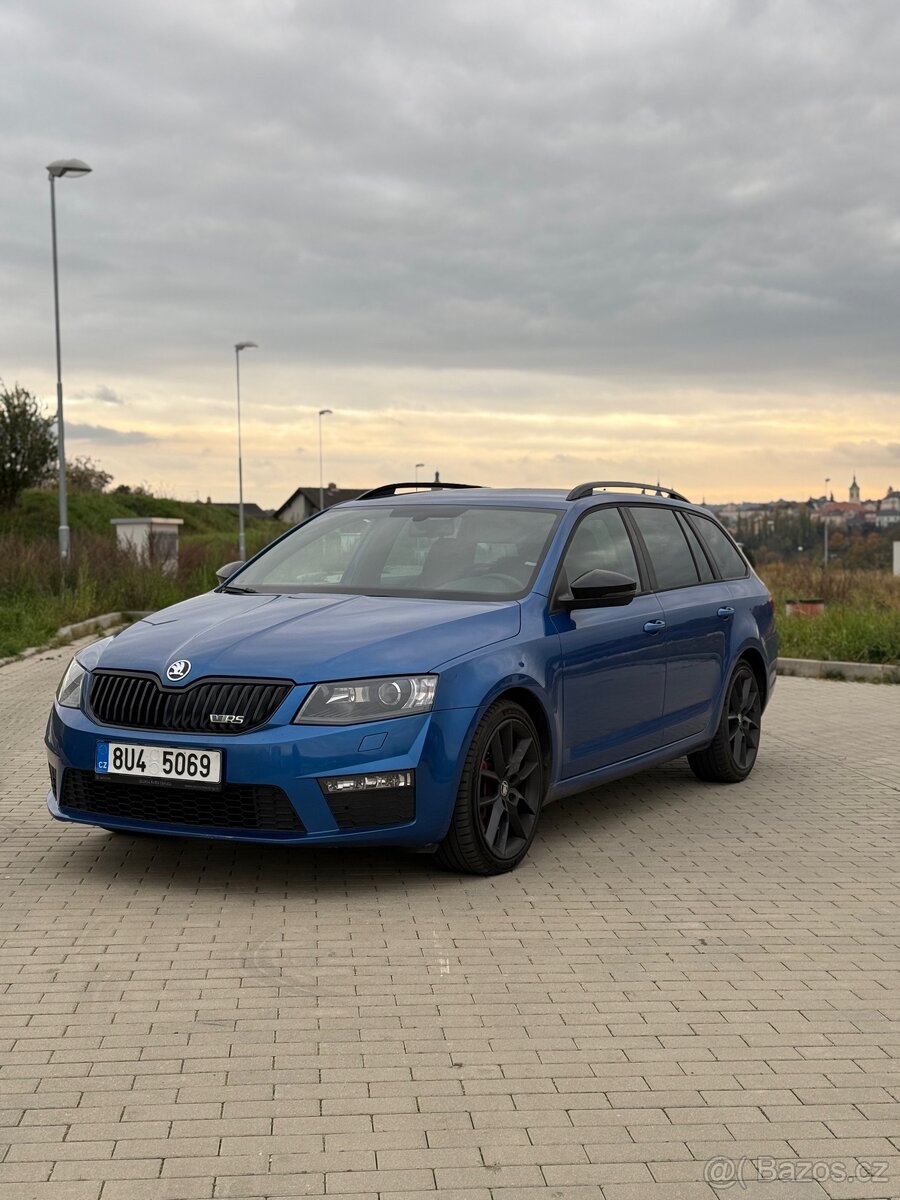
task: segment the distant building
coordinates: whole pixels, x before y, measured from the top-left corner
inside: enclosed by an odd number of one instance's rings
[[[878,501],[876,510],[867,514],[867,519],[878,528],[886,527],[900,522],[900,491],[896,491],[889,485],[885,497]]]
[[[900,522],[900,494],[889,485],[884,498],[861,500],[861,491],[855,473],[848,491],[849,501],[837,502],[831,497],[810,498],[808,503],[812,520],[820,522],[827,519],[830,525],[865,525],[884,528]]]
[[[292,494],[274,513],[274,518],[291,525],[296,524],[319,512],[319,486],[298,487]],[[323,499],[323,508],[327,509],[337,504],[356,499],[367,489],[342,489],[330,482],[324,490]]]

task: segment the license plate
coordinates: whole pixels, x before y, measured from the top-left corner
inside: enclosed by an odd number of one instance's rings
[[[125,743],[98,741],[96,748],[95,769],[98,775],[127,776],[156,782],[183,781],[197,784],[220,785],[222,770],[222,752],[218,750],[203,750]]]

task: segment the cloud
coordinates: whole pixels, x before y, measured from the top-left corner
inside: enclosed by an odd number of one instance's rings
[[[18,65],[5,126],[16,129],[14,163],[23,176],[17,202],[34,210],[35,169],[50,141],[80,146],[96,170],[87,179],[62,181],[59,189],[65,324],[78,330],[79,355],[117,365],[177,362],[256,335],[271,353],[316,361],[679,373],[686,378],[742,369],[752,375],[878,376],[893,359],[892,297],[900,243],[894,199],[900,190],[900,164],[878,147],[900,113],[894,70],[900,38],[891,0],[856,6],[692,1],[678,8],[659,2],[568,0],[540,9],[521,0],[501,0],[486,11],[469,0],[413,8],[402,0],[232,4],[120,3],[12,0],[5,37]],[[44,213],[25,220],[33,256],[46,256]],[[61,114],[52,140],[46,137],[52,114]],[[66,44],[65,70],[53,52]]]
[[[771,421],[753,432],[772,451],[801,435],[824,461],[834,436],[807,439],[809,395],[826,395],[837,424],[866,423],[865,437],[887,442],[897,421],[884,406],[877,424],[866,396],[896,393],[896,313],[900,304],[900,162],[886,132],[900,126],[900,28],[893,0],[847,5],[828,0],[637,0],[412,4],[405,0],[132,0],[8,0],[0,13],[0,34],[11,65],[3,80],[3,184],[6,218],[0,231],[0,287],[17,301],[3,323],[7,373],[52,390],[52,324],[43,164],[63,154],[84,156],[95,173],[57,185],[65,378],[93,395],[78,414],[102,422],[102,408],[127,395],[130,424],[169,445],[187,420],[226,434],[233,422],[234,341],[251,337],[261,347],[241,362],[246,436],[317,447],[315,427],[297,405],[380,409],[386,420],[357,445],[353,426],[326,436],[345,480],[355,464],[438,457],[446,442],[430,442],[434,411],[504,413],[503,438],[546,471],[570,426],[545,429],[546,460],[529,441],[529,413],[664,415],[693,424],[695,463],[715,466],[722,426],[743,412],[743,392],[765,393]],[[637,420],[616,438],[616,452],[657,457],[650,431]],[[392,408],[402,409],[402,433],[387,424]],[[198,481],[203,490],[221,486],[212,473]],[[414,373],[416,382],[397,405],[398,391]],[[830,469],[809,461],[815,479]]]
[[[101,425],[72,423],[66,422],[65,431],[66,439],[89,441],[100,443],[109,443],[121,445],[132,444],[145,444],[158,440],[143,431],[133,430],[124,431]]]
[[[106,404],[120,406],[124,404],[124,401],[115,390],[104,385],[99,385],[95,390],[94,397],[98,402]]]
[[[844,461],[856,462],[861,460],[888,466],[900,464],[900,442],[883,442],[872,439],[866,439],[861,441],[836,443],[833,449],[835,454],[841,456]]]
[[[68,402],[105,404],[115,406],[120,406],[124,405],[124,400],[116,390],[105,385],[98,385],[92,389],[76,392],[66,398]]]

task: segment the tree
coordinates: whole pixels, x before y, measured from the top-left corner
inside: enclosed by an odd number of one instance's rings
[[[51,472],[57,456],[57,442],[53,427],[55,418],[43,416],[39,403],[31,393],[17,384],[10,390],[0,382],[0,506],[9,508],[13,506],[22,490],[40,484]]]
[[[103,470],[90,457],[79,457],[72,460],[67,461],[67,477],[69,485],[72,491],[81,492],[103,492],[112,481],[112,474]]]

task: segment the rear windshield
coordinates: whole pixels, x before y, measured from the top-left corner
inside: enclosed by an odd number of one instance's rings
[[[382,596],[500,600],[522,597],[530,588],[561,515],[557,510],[489,506],[405,505],[335,508],[302,525],[229,580],[229,588],[270,593],[324,592]]]

